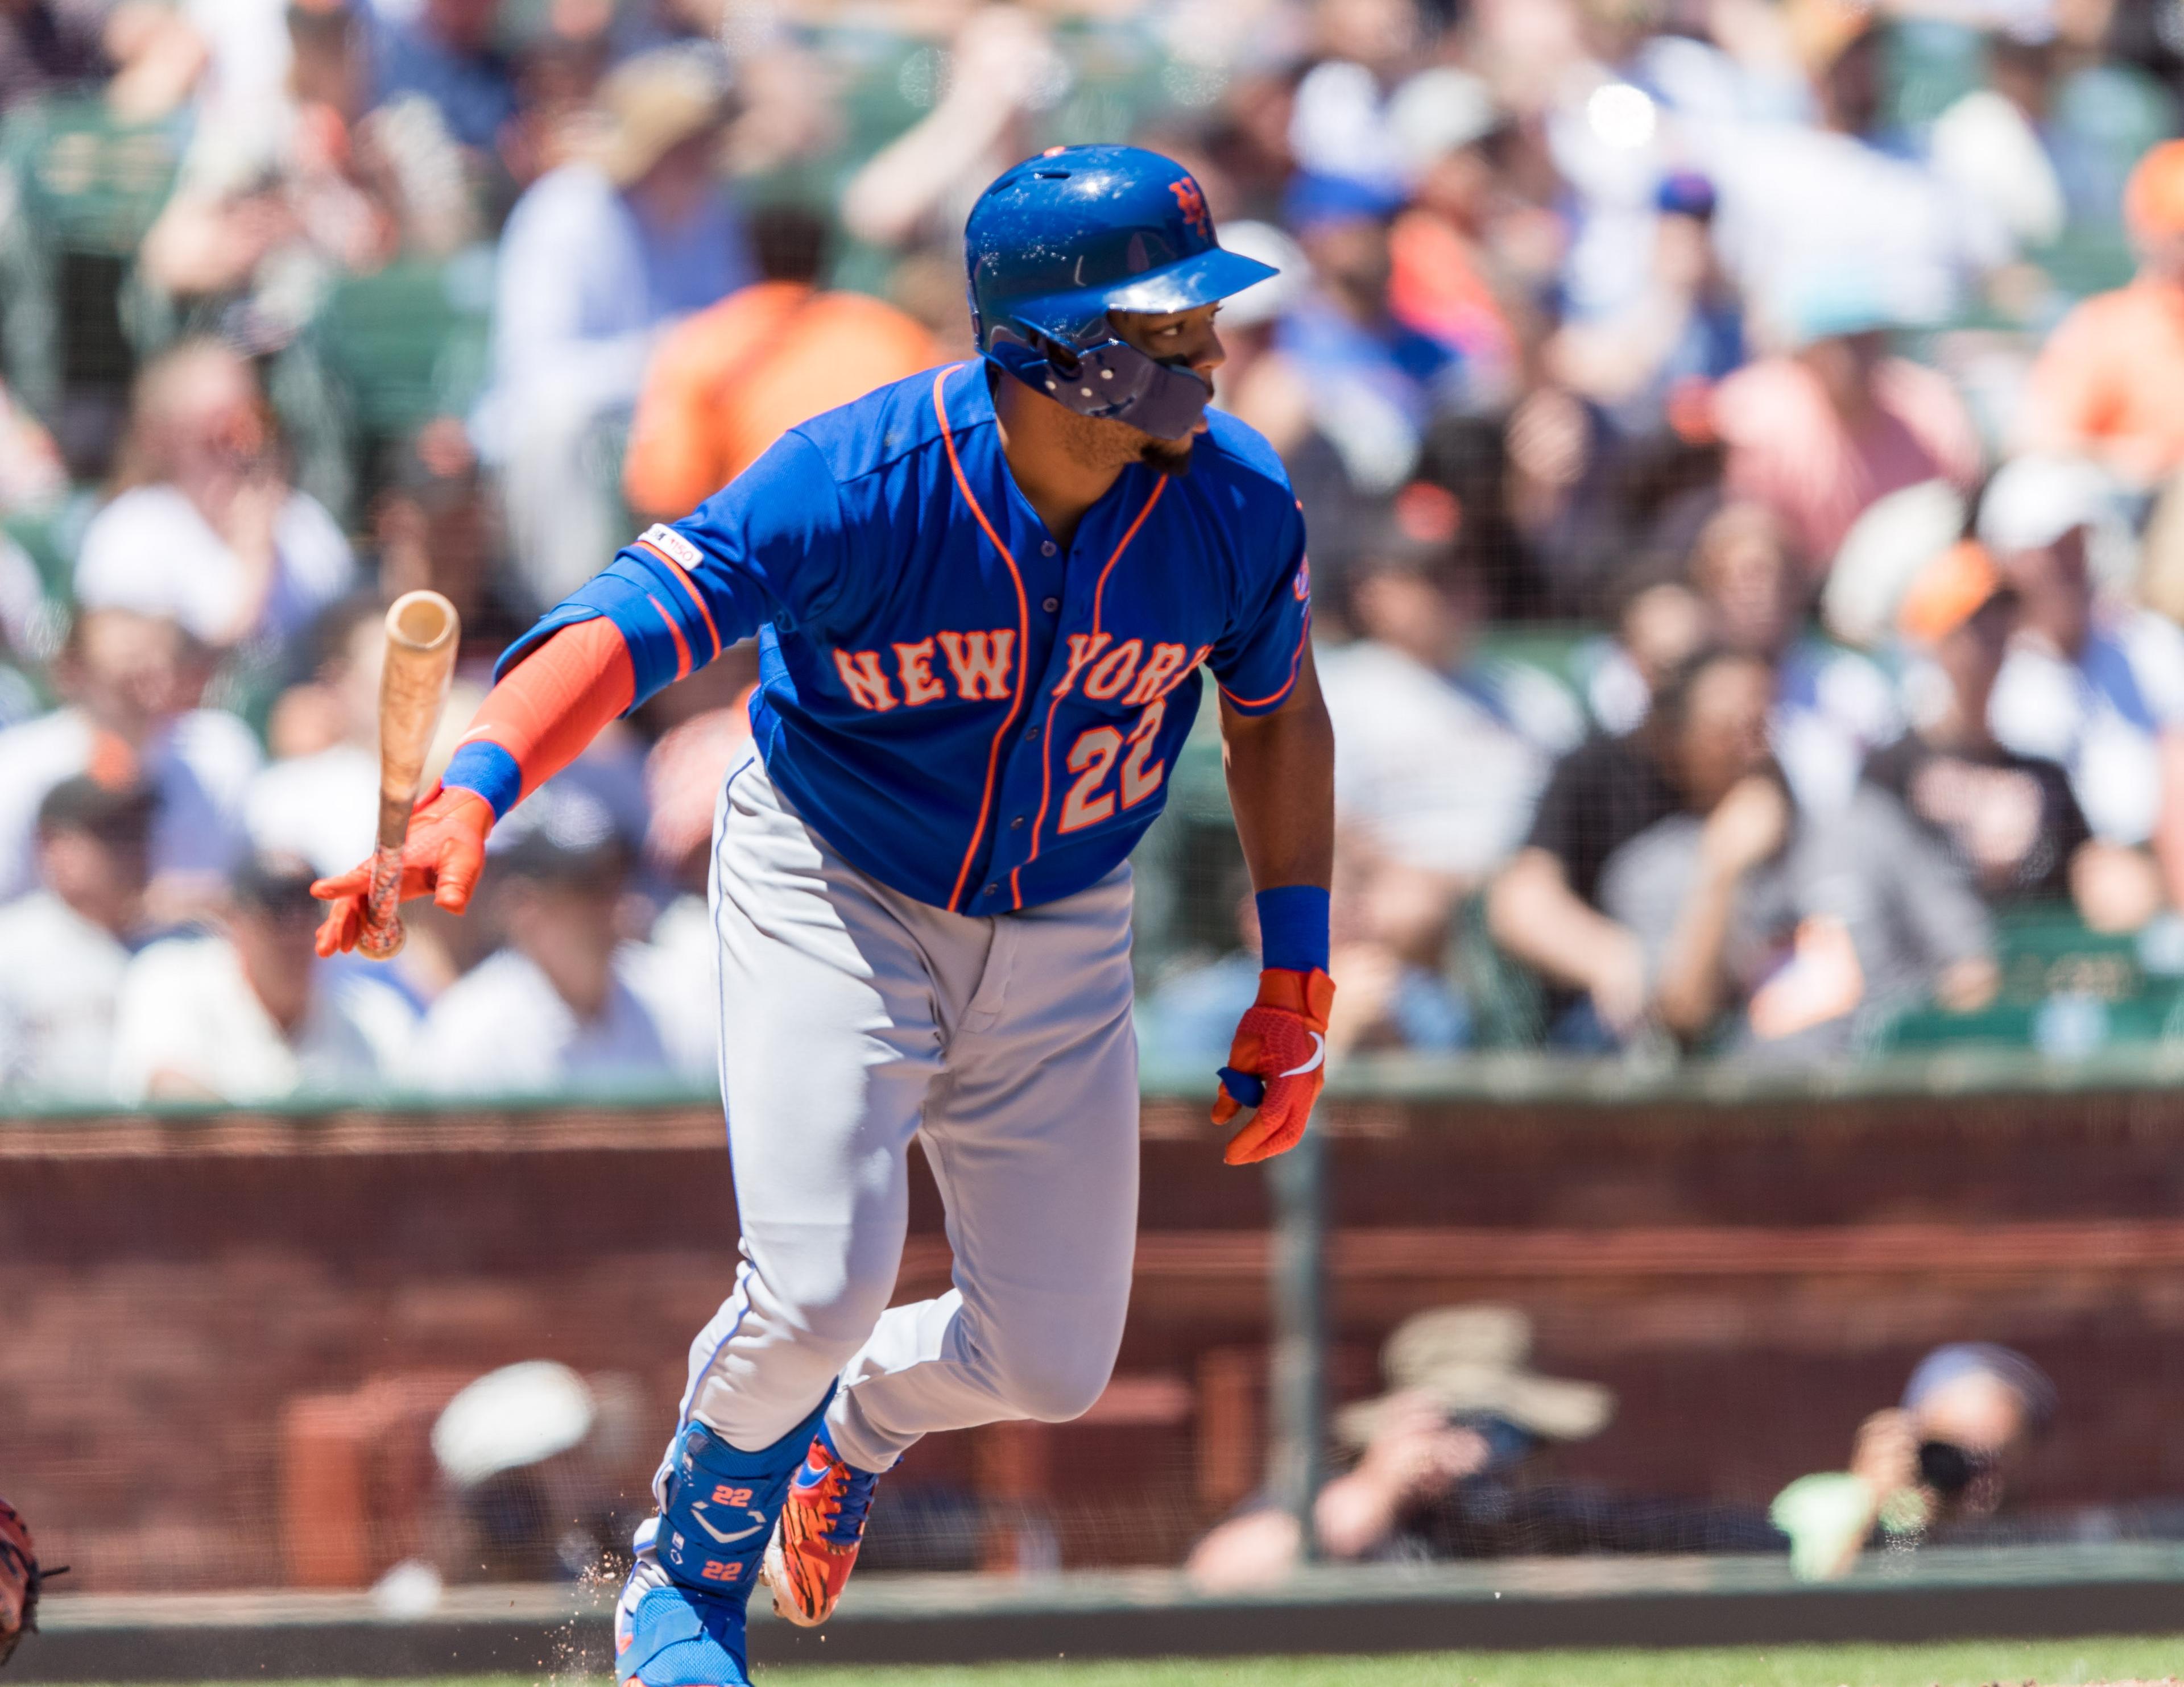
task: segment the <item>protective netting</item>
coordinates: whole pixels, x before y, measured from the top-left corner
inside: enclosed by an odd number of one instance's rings
[[[1589,1554],[1758,1556],[1814,1574],[1924,1545],[2071,1554],[2175,1538],[2184,1448],[2170,1430],[2184,1306],[2175,1083],[2184,1075],[2184,530],[2178,38],[2172,7],[1631,7],[1056,3],[970,8],[627,4],[564,7],[178,8],[100,34],[64,3],[0,46],[0,1484],[90,1592],[612,1575],[682,1390],[684,1349],[734,1278],[734,1198],[718,1111],[708,844],[722,774],[748,747],[749,643],[636,710],[499,834],[531,844],[460,921],[419,908],[397,970],[314,961],[307,883],[361,855],[371,833],[379,615],[399,591],[445,592],[466,628],[447,751],[510,641],[649,521],[676,520],[818,406],[972,350],[961,283],[964,209],[997,169],[1050,146],[1134,141],[1174,157],[1178,197],[1283,276],[1226,303],[1214,401],[1279,454],[1308,524],[1315,661],[1338,738],[1322,1384],[1331,1486],[1310,1545],[1362,1562]],[[1086,1419],[935,1436],[886,1484],[868,1551],[875,1571],[1178,1565],[1230,1585],[1276,1574],[1308,1545],[1268,1501],[1289,1397],[1270,1378],[1279,1209],[1258,1175],[1225,1171],[1201,1112],[1258,967],[1212,688],[1136,860],[1138,1019],[1149,1098],[1138,1284],[1117,1379]],[[937,1194],[919,1181],[900,1298],[949,1281]],[[470,1438],[434,1428],[479,1378],[543,1361]]]

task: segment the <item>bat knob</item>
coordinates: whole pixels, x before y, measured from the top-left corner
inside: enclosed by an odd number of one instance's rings
[[[358,936],[357,951],[368,959],[377,961],[391,960],[403,950],[406,938],[405,928],[398,920],[382,927],[375,927],[367,922]]]

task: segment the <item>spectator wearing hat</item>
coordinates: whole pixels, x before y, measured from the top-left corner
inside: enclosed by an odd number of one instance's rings
[[[2184,787],[2184,630],[2149,611],[2101,600],[2091,566],[2094,541],[2111,520],[2112,482],[2087,461],[2036,457],[2020,458],[2000,470],[1986,489],[1977,518],[1977,536],[2020,601],[2019,631],[1995,684],[1989,715],[1997,739],[2017,753],[2061,763],[2093,835],[2109,844],[2153,850],[2171,903],[2184,891],[2184,843],[2171,816]]]
[[[2138,256],[2138,270],[2130,284],[2076,305],[2048,337],[2032,370],[2020,407],[2020,444],[2029,451],[2096,457],[2132,485],[2148,486],[2184,465],[2184,140],[2155,146],[2136,166],[2126,186],[2124,205],[2126,225]]]
[[[1914,577],[1897,611],[1899,632],[1914,662],[1906,684],[1913,721],[1906,734],[1869,759],[1863,777],[1895,798],[1948,853],[1991,906],[2031,900],[2059,901],[2075,894],[2082,916],[2098,930],[2135,929],[2159,906],[2160,886],[2143,854],[2093,839],[2061,765],[2010,750],[1995,739],[1990,726],[1990,701],[2020,615],[2020,599],[1978,541],[1966,539],[1943,548]]]
[[[1523,308],[1509,298],[1515,289],[1496,245],[1496,224],[1507,197],[1497,155],[1510,125],[1482,80],[1458,69],[1436,66],[1406,81],[1390,103],[1388,120],[1410,184],[1409,205],[1396,216],[1390,233],[1390,309],[1396,320],[1451,348],[1463,359],[1467,389],[1475,404],[1497,404],[1513,395],[1519,358],[1516,320]]]
[[[1982,457],[1974,422],[1946,376],[1890,352],[1887,335],[1898,319],[1861,276],[1843,272],[1814,279],[1791,299],[1791,351],[1751,364],[1723,380],[1715,392],[1713,426],[1727,449],[1724,480],[1732,494],[1761,502],[1782,520],[1811,580],[1819,580],[1861,512],[1890,492],[1938,477],[1968,493],[1980,473]]]
[[[530,590],[542,602],[554,602],[588,578],[614,550],[612,493],[602,430],[633,407],[660,328],[721,299],[756,279],[740,217],[716,176],[716,160],[730,110],[725,80],[708,56],[678,47],[638,56],[611,72],[599,86],[600,127],[588,153],[542,175],[515,205],[501,240],[490,387],[472,422],[486,460],[501,465],[511,540]]]
[[[1565,385],[1602,407],[1621,433],[1643,436],[1666,426],[1687,433],[1706,433],[1713,387],[1745,363],[1746,346],[1741,303],[1727,278],[1711,239],[1717,199],[1710,180],[1693,171],[1665,175],[1657,191],[1650,266],[1640,288],[1599,317],[1570,322],[1559,330],[1548,348],[1549,365]]]
[[[2012,1349],[1989,1343],[1953,1343],[1930,1350],[1914,1367],[1897,1406],[1872,1413],[1859,1425],[1847,1471],[1801,1477],[1775,1498],[1770,1515],[1791,1541],[1792,1567],[1802,1579],[1831,1580],[1848,1571],[1862,1547],[1876,1539],[1897,1546],[2005,1541],[2016,1544],[2042,1538],[2082,1539],[2085,1522],[2114,1528],[2114,1518],[2062,1518],[2060,1531],[2038,1529],[2014,1518],[2004,1534],[1990,1521],[2006,1507],[2027,1455],[2054,1423],[2059,1402],[2054,1384],[2034,1361]]]
[[[86,773],[112,785],[144,782],[160,799],[152,829],[150,905],[159,922],[182,920],[215,899],[242,845],[244,793],[261,760],[255,740],[240,719],[225,711],[192,706],[203,680],[200,654],[173,620],[125,609],[95,609],[79,613],[53,665],[53,681],[64,706],[0,733],[0,896],[20,895],[34,886],[36,816],[45,793],[66,778]]]
[[[448,988],[434,1003],[424,1026],[416,1075],[421,1086],[443,1094],[518,1094],[671,1083],[677,1077],[669,1036],[646,993],[650,980],[638,946],[624,944],[618,925],[629,850],[605,802],[565,777],[535,792],[495,829],[489,848],[505,945]]]
[[[1768,723],[1774,677],[1760,659],[1719,647],[1694,656],[1660,692],[1649,725],[1679,808],[1616,847],[1602,864],[1597,888],[1600,912],[1636,939],[1647,1014],[1680,1043],[1759,1050],[1775,1059],[1838,1054],[1867,1019],[1930,994],[1956,1011],[1984,1006],[1998,985],[1986,909],[1938,844],[1926,838],[1897,800],[1874,785],[1861,786],[1846,808],[1823,815],[1797,809],[1769,753]]]
[[[1351,484],[1367,494],[1390,494],[1407,479],[1418,462],[1423,435],[1438,405],[1455,395],[1462,365],[1451,348],[1396,319],[1390,310],[1390,220],[1400,201],[1371,186],[1341,176],[1300,176],[1290,188],[1284,217],[1312,266],[1314,287],[1284,318],[1275,343],[1298,367],[1310,398],[1313,425],[1334,447]]]
[[[1346,1406],[1336,1417],[1336,1434],[1352,1465],[1320,1490],[1313,1512],[1318,1547],[1328,1558],[1348,1561],[1405,1562],[1602,1552],[1780,1551],[1783,1539],[1756,1510],[1685,1500],[1644,1498],[1557,1479],[1550,1473],[1553,1448],[1591,1439],[1605,1429],[1615,1414],[1615,1396],[1601,1384],[1549,1377],[1530,1368],[1531,1323],[1518,1308],[1477,1303],[1420,1312],[1400,1323],[1382,1350],[1389,1393]],[[1295,1520],[1260,1495],[1198,1542],[1186,1572],[1207,1593],[1240,1590],[1281,1580],[1301,1556]]]
[[[142,924],[150,827],[156,799],[143,785],[111,788],[80,776],[55,785],[38,807],[36,846],[39,888],[0,908],[0,1088],[14,1095],[81,1099],[106,1094],[116,1000],[131,946]]]
[[[890,304],[860,292],[822,290],[817,282],[825,268],[825,225],[811,213],[785,207],[758,214],[753,234],[765,279],[705,309],[666,333],[651,359],[624,459],[624,491],[638,516],[677,521],[735,477],[788,428],[878,387],[948,360],[929,330]]]
[[[116,1015],[112,1078],[114,1092],[125,1103],[158,1101],[264,1103],[299,1094],[356,1095],[398,1080],[415,1024],[408,1005],[393,989],[359,971],[320,962],[313,947],[316,905],[309,889],[316,875],[300,856],[258,854],[247,859],[231,878],[226,914],[215,933],[157,942],[134,957],[123,979]]]

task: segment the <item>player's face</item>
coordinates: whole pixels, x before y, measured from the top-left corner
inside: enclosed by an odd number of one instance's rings
[[[1157,361],[1172,365],[1186,366],[1209,380],[1225,358],[1214,321],[1220,307],[1217,301],[1187,311],[1167,313],[1113,312],[1110,320],[1118,337]]]
[[[1190,368],[1211,385],[1214,371],[1225,361],[1225,353],[1214,325],[1219,305],[1216,302],[1186,311],[1169,313],[1112,312],[1110,320],[1117,337],[1156,361],[1173,366]],[[1193,436],[1169,441],[1131,427],[1139,460],[1162,472],[1177,473],[1187,465]],[[1193,429],[1193,435],[1207,430],[1202,416]]]

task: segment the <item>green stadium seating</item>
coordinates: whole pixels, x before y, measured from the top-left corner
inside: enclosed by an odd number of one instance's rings
[[[483,388],[488,365],[491,282],[491,254],[479,250],[443,264],[403,259],[375,273],[347,278],[337,285],[306,331],[310,345],[342,397],[351,424],[359,433],[384,438],[402,437],[436,415],[465,413]]]
[[[137,125],[119,123],[96,98],[36,102],[20,108],[0,123],[0,171],[12,187],[17,207],[0,241],[0,300],[8,383],[50,420],[66,387],[99,387],[117,393],[131,376],[151,315],[138,308],[134,255],[171,190],[181,155],[181,131],[175,125]]]
[[[173,125],[136,125],[116,122],[101,100],[84,99],[36,103],[11,114],[0,128],[0,164],[14,175],[24,196],[24,209],[53,242],[69,249],[120,257],[132,256],[170,194],[180,161],[181,143]]]
[[[1931,1003],[1920,1003],[1891,1017],[1871,1038],[1880,1053],[1971,1044],[2036,1048],[2060,1058],[2081,1058],[2108,1045],[2159,1042],[2184,1031],[2184,980],[2149,969],[2134,936],[2092,933],[2066,903],[2003,910],[1995,921],[2003,982],[1995,1002],[1977,1013],[1953,1014]]]

